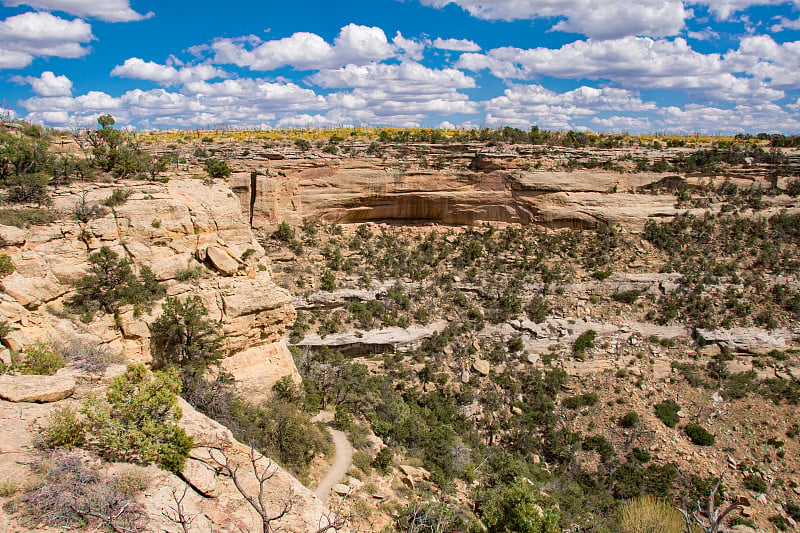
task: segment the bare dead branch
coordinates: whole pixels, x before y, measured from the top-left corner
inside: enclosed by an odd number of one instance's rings
[[[256,451],[254,447],[250,446],[250,464],[254,475],[259,485],[258,494],[255,498],[242,484],[242,477],[238,469],[238,465],[233,464],[226,450],[221,446],[208,446],[209,457],[218,465],[221,474],[231,479],[237,490],[242,496],[259,515],[262,522],[262,533],[273,533],[278,531],[273,523],[279,521],[292,511],[294,503],[293,494],[290,490],[289,496],[282,499],[279,505],[280,509],[276,512],[272,512],[268,509],[266,499],[268,487],[268,481],[278,473],[278,467],[273,461]]]
[[[174,503],[174,508],[172,508],[162,510],[162,515],[169,520],[180,527],[183,533],[189,533],[189,527],[195,518],[187,515],[186,514],[183,507],[183,501],[186,495],[186,487],[184,487],[182,495],[178,498],[177,491],[173,488],[172,495]]]

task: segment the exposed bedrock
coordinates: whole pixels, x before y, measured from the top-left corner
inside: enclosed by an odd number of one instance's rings
[[[553,228],[591,228],[610,223],[640,229],[649,217],[671,216],[676,213],[672,195],[633,194],[623,192],[637,190],[660,179],[656,174],[624,174],[608,172],[537,172],[497,170],[486,172],[442,170],[406,171],[384,167],[379,163],[341,161],[321,166],[308,167],[310,163],[293,161],[292,166],[240,172],[232,176],[232,188],[239,198],[244,215],[256,227],[271,227],[282,221],[298,224],[305,218],[322,220],[331,223],[357,223],[371,221],[428,222],[456,225],[490,222],[533,224]]]
[[[172,179],[166,184],[126,182],[127,200],[84,224],[67,218],[56,224],[23,229],[0,226],[0,235],[10,243],[6,250],[17,270],[2,280],[0,295],[0,320],[6,320],[11,330],[4,338],[5,346],[16,353],[37,342],[66,342],[84,335],[89,341],[106,344],[135,361],[150,361],[150,326],[162,310],[159,302],[150,310],[121,306],[114,315],[98,313],[91,323],[65,319],[60,311],[74,292],[74,281],[87,272],[89,255],[103,246],[109,246],[120,257],[130,259],[136,267],[148,266],[166,289],[167,295],[182,298],[199,295],[213,320],[218,321],[225,340],[226,365],[249,398],[256,400],[267,396],[273,383],[287,374],[299,382],[299,376],[282,338],[295,317],[290,294],[273,283],[263,250],[240,213],[239,201],[224,183],[207,186],[195,180]],[[89,205],[101,204],[114,189],[104,184],[87,184],[59,190],[55,196],[55,209],[69,213],[82,196]]]

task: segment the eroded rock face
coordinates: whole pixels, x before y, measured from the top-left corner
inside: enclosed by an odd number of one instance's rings
[[[343,160],[325,162],[301,160],[281,161],[272,168],[239,173],[233,176],[232,185],[240,199],[244,215],[256,227],[272,226],[284,220],[297,225],[305,218],[340,223],[356,223],[370,221],[422,221],[458,225],[497,222],[533,224],[554,228],[593,228],[608,223],[625,225],[634,229],[641,228],[649,217],[675,215],[674,200],[667,195],[621,194],[626,190],[637,190],[659,179],[656,173],[627,174],[585,171],[568,172],[530,171],[506,168],[494,163],[473,168],[409,171],[382,161],[369,159]],[[619,188],[620,194],[606,194]]]
[[[65,341],[83,334],[92,334],[98,342],[109,344],[132,360],[150,361],[150,324],[161,314],[160,304],[139,314],[130,306],[120,308],[115,316],[98,314],[90,324],[55,317],[72,293],[74,281],[88,272],[88,255],[106,245],[121,257],[130,258],[136,267],[147,265],[167,289],[167,295],[182,298],[197,294],[202,298],[211,318],[220,322],[228,355],[234,357],[243,352],[229,367],[244,390],[269,392],[272,384],[285,374],[297,379],[297,372],[282,340],[286,329],[295,320],[290,295],[273,283],[263,251],[242,215],[239,200],[224,183],[205,185],[194,179],[174,179],[165,184],[141,183],[125,184],[130,194],[126,201],[85,224],[67,218],[51,226],[26,229],[0,227],[0,235],[7,235],[10,246],[6,249],[17,269],[1,281],[4,290],[0,295],[0,320],[7,320],[12,330],[5,339],[8,346],[16,351],[36,342]],[[100,204],[114,189],[106,184],[96,184],[85,190],[60,189],[54,199],[56,209],[69,213],[84,193],[88,204]],[[241,260],[246,251],[248,262]],[[254,353],[269,355],[255,358]]]
[[[787,348],[794,338],[800,337],[798,334],[788,329],[778,329],[770,331],[754,328],[733,328],[728,330],[722,329],[709,330],[705,329],[698,329],[697,334],[708,343],[724,346],[735,352],[760,353],[766,353],[772,350],[782,350]]]

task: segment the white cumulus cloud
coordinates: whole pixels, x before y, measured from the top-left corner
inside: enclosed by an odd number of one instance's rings
[[[476,43],[470,40],[464,39],[446,39],[436,38],[433,43],[434,48],[452,51],[467,52],[477,52],[481,50],[481,47]]]
[[[590,39],[575,41],[556,49],[545,48],[525,49],[506,47],[490,50],[484,54],[466,53],[456,63],[457,67],[475,71],[488,68],[495,76],[506,79],[532,80],[543,75],[566,79],[579,79],[610,80],[631,88],[646,89],[690,90],[708,99],[747,100],[776,100],[785,96],[780,87],[772,87],[761,78],[734,76],[735,69],[718,54],[705,54],[694,51],[682,37],[671,40],[640,37],[628,37],[615,40],[599,41]]]
[[[695,15],[690,6],[704,6],[719,20],[729,19],[733,14],[754,6],[778,5],[790,3],[785,0],[633,0],[625,2],[598,2],[590,0],[420,0],[421,4],[440,9],[450,4],[456,4],[474,17],[486,20],[519,20],[528,19],[561,18],[551,29],[579,33],[593,38],[604,39],[632,36],[666,37],[678,35],[684,27],[685,21]]]
[[[725,63],[731,70],[744,72],[766,82],[771,87],[779,89],[795,89],[800,88],[800,78],[798,74],[800,67],[800,41],[787,42],[779,44],[768,35],[747,36],[740,41],[738,50],[726,54]]]
[[[404,124],[417,124],[427,115],[445,115],[453,113],[477,113],[477,105],[466,95],[458,92],[459,89],[467,89],[476,87],[475,80],[455,68],[433,69],[412,61],[405,61],[399,64],[374,63],[362,66],[351,65],[335,70],[323,70],[309,77],[308,81],[322,88],[337,89],[353,89],[348,92],[331,93],[328,97],[328,102],[334,108],[351,110],[368,109],[377,117],[393,117]]]
[[[28,12],[9,17],[0,22],[0,68],[22,68],[30,65],[34,58],[50,56],[68,58],[76,58],[84,56],[90,50],[82,45],[91,41],[93,37],[90,25],[80,19],[68,20],[60,18],[46,12]]]
[[[591,123],[604,131],[611,132],[648,132],[652,130],[651,121],[645,117],[638,117],[616,116],[617,115],[604,118],[596,117],[591,120]]]
[[[656,123],[659,129],[679,133],[725,134],[764,132],[776,132],[795,133],[800,130],[800,122],[796,115],[790,114],[777,104],[769,103],[759,104],[742,104],[729,108],[706,106],[695,104],[687,105],[683,108],[669,107],[660,110],[661,119]]]
[[[136,57],[128,58],[122,65],[116,66],[111,72],[111,76],[154,81],[161,84],[182,83],[228,77],[226,72],[211,65],[205,64],[177,68],[171,65],[164,65],[149,61],[145,61]]]
[[[597,116],[601,111],[607,111],[636,113],[636,116],[658,109],[654,103],[642,101],[638,95],[627,90],[612,88],[596,88],[584,86],[562,93],[558,93],[536,84],[525,85],[520,84],[510,86],[503,94],[484,103],[487,125],[498,126],[510,125],[526,129],[532,124],[551,129],[576,129],[581,127],[577,121]]]
[[[71,96],[73,83],[68,77],[63,75],[57,77],[52,71],[44,71],[39,77],[27,76],[26,77],[16,76],[12,78],[13,82],[30,84],[35,94],[39,96],[51,97],[54,96]]]
[[[10,109],[6,109],[1,106],[0,107],[0,120],[15,120],[18,116],[16,112],[15,111]]]
[[[33,97],[22,101],[21,106],[29,112],[25,118],[33,122],[60,127],[93,123],[100,114],[111,113],[119,124],[135,124],[143,128],[231,126],[261,124],[273,121],[281,114],[297,113],[306,110],[326,110],[326,99],[312,90],[303,88],[291,83],[279,83],[256,79],[237,80],[227,80],[217,83],[198,81],[187,83],[182,91],[171,91],[163,88],[147,90],[134,89],[115,97],[104,92],[94,91],[78,96]]]
[[[298,32],[288,37],[262,42],[254,37],[231,39],[218,39],[211,45],[215,63],[232,64],[258,71],[269,71],[285,66],[290,66],[300,70],[314,70],[324,68],[333,68],[348,64],[364,64],[374,61],[381,61],[397,54],[398,48],[389,42],[382,28],[349,24],[341,29],[332,45],[316,34],[307,32]],[[407,46],[407,42],[399,41]]]
[[[129,0],[3,0],[3,5],[15,7],[22,5],[26,5],[36,9],[52,11],[61,11],[82,17],[95,18],[109,22],[126,22],[142,20],[153,16],[152,12],[142,15],[131,8]]]
[[[422,0],[423,4],[438,8],[451,4],[457,4],[475,17],[488,20],[513,20],[563,17],[552,29],[583,34],[596,38],[615,38],[632,35],[639,35],[659,37],[675,35],[681,31],[687,18],[693,13],[684,7],[684,3],[678,0],[634,0],[626,2],[594,2],[586,0]]]

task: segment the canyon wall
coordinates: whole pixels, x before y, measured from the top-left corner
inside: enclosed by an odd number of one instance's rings
[[[283,220],[296,225],[305,218],[334,223],[357,223],[371,221],[421,222],[463,225],[497,222],[532,224],[550,228],[592,228],[611,223],[641,228],[649,217],[661,217],[676,214],[672,195],[633,194],[640,189],[663,177],[653,173],[626,174],[597,171],[532,171],[489,167],[485,169],[405,169],[379,160],[363,159],[312,160],[288,159],[259,163],[255,161],[241,162],[239,167],[246,169],[232,175],[231,185],[240,199],[245,218],[251,220],[254,227],[272,227]]]
[[[4,291],[0,295],[0,318],[8,322],[12,330],[5,338],[14,352],[36,342],[65,341],[76,335],[88,335],[137,361],[150,361],[150,325],[161,313],[160,303],[147,310],[124,305],[114,315],[98,314],[88,324],[66,314],[63,305],[73,293],[72,282],[87,272],[89,255],[106,245],[123,258],[129,258],[137,268],[146,264],[166,287],[168,296],[200,295],[212,319],[219,322],[226,352],[225,367],[232,372],[242,391],[255,401],[267,395],[273,383],[286,374],[300,380],[282,336],[295,317],[290,294],[273,283],[264,253],[241,214],[240,202],[225,184],[205,185],[201,181],[174,179],[165,184],[144,183],[125,185],[128,200],[85,224],[70,217],[48,226],[35,226],[25,229],[0,225],[0,234],[17,271],[1,280]],[[69,214],[83,197],[89,205],[98,204],[111,195],[113,187],[96,183],[83,189],[76,187],[56,191],[54,209]]]

